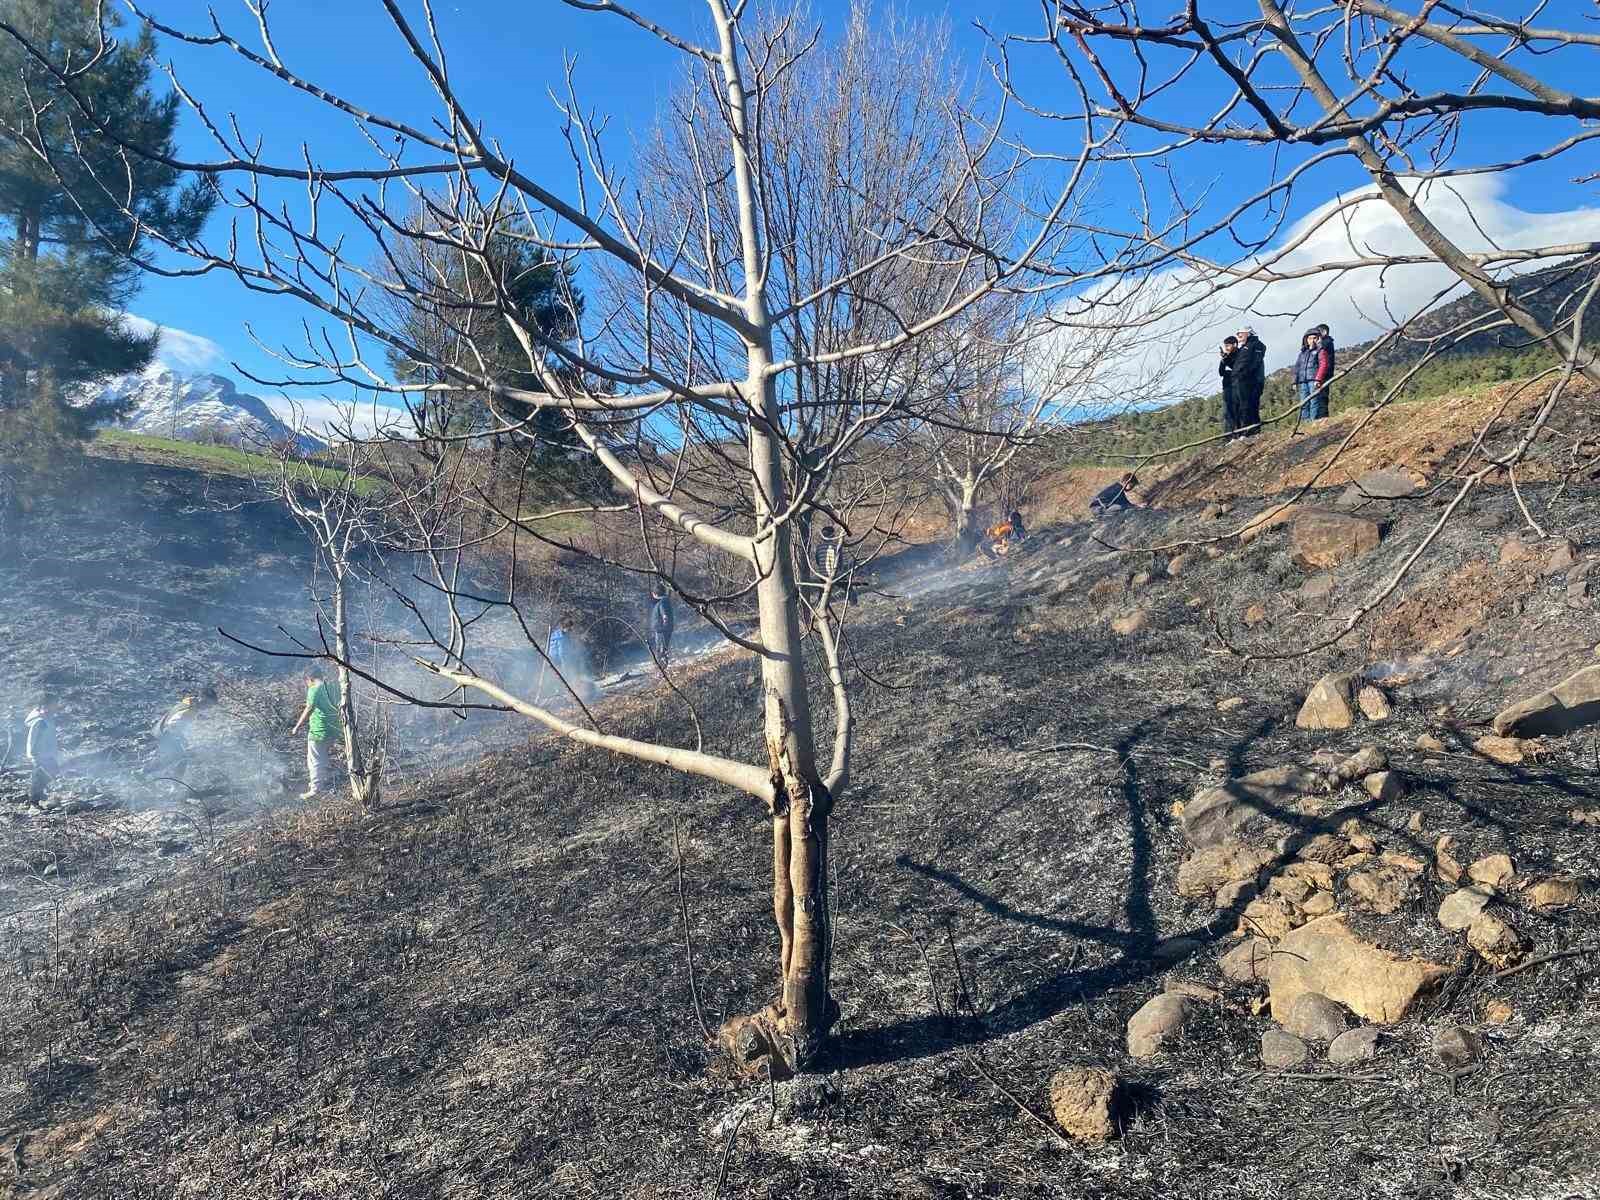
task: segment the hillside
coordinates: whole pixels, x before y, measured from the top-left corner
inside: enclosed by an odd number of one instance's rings
[[[850,626],[863,673],[860,765],[834,823],[838,1042],[822,1074],[787,1083],[737,1079],[699,1033],[695,994],[710,1025],[765,1002],[773,973],[767,820],[748,800],[674,774],[537,740],[415,772],[384,813],[286,806],[198,846],[173,876],[134,880],[64,908],[59,950],[49,922],[5,942],[0,994],[11,1022],[0,1056],[0,1128],[24,1156],[12,1197],[502,1196],[1267,1197],[1536,1197],[1591,1194],[1597,1185],[1595,939],[1600,791],[1590,732],[1546,740],[1504,763],[1475,748],[1493,713],[1591,661],[1600,618],[1581,584],[1599,538],[1596,486],[1533,483],[1528,502],[1578,545],[1576,564],[1550,571],[1545,548],[1506,551],[1522,520],[1508,489],[1485,490],[1368,630],[1337,648],[1275,662],[1223,653],[1217,631],[1246,653],[1294,649],[1375,588],[1432,524],[1428,505],[1369,502],[1385,530],[1379,549],[1334,568],[1314,591],[1279,527],[1244,544],[1223,535],[1265,503],[1240,493],[1221,514],[1195,489],[1102,526],[1056,525],[1002,567],[945,569],[924,563],[860,596]],[[1337,908],[1357,936],[1447,970],[1404,1020],[1374,1029],[1376,1059],[1267,1068],[1268,986],[1222,975],[1249,933],[1287,938],[1272,922],[1313,922],[1312,903]],[[1356,780],[1271,812],[1259,887],[1224,904],[1191,885],[1197,853],[1184,814],[1210,787],[1262,769],[1335,763],[1368,746],[1381,750],[1404,785],[1373,796]],[[1514,930],[1529,968],[1502,975],[1435,917],[1453,887],[1444,860],[1473,865],[1500,853],[1514,868],[1489,909]],[[708,747],[746,755],[757,739],[759,696],[746,659],[725,653],[683,668]],[[1123,1080],[1118,1137],[1105,1147],[1064,1141],[1050,1132],[1050,1078],[1065,1066],[1107,1067]],[[1326,670],[1361,670],[1387,690],[1394,715],[1333,731],[1296,728],[1301,699]],[[686,739],[695,724],[658,688],[609,700],[603,716],[618,733]],[[272,677],[239,675],[231,709],[252,734],[282,746],[285,699]],[[1130,1056],[1124,1033],[1137,1011],[1166,994],[1182,1028],[1149,1057]],[[132,555],[103,594],[170,587],[171,565]],[[52,594],[10,572],[19,627],[49,628]],[[125,870],[116,852],[73,862],[72,886],[102,886]],[[86,837],[63,824],[11,810],[9,837]],[[1581,880],[1575,900],[1544,907],[1532,889],[1555,877]],[[1441,1059],[1434,1042],[1460,1026],[1475,1049],[1471,1062]],[[109,660],[82,671],[73,719],[85,718]],[[671,845],[683,833],[681,884]]]

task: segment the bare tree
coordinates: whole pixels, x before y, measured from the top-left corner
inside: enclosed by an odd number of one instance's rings
[[[1005,103],[986,113],[939,92],[936,63],[916,51],[923,28],[881,32],[858,15],[840,43],[830,45],[800,10],[756,13],[742,0],[708,0],[698,29],[669,29],[611,0],[567,0],[675,52],[684,79],[632,176],[615,163],[569,72],[555,105],[574,168],[570,186],[531,176],[455,87],[450,58],[427,4],[420,25],[391,0],[381,5],[436,99],[437,111],[412,118],[374,112],[345,97],[338,80],[307,80],[279,52],[263,5],[249,42],[217,21],[204,33],[177,30],[130,2],[162,35],[233,56],[354,121],[371,149],[366,162],[274,161],[192,87],[178,87],[217,154],[171,164],[215,179],[233,209],[227,237],[165,241],[182,266],[146,258],[150,270],[231,274],[249,288],[310,304],[342,337],[314,329],[303,347],[281,349],[290,382],[350,383],[407,402],[414,441],[375,447],[394,486],[388,513],[445,612],[413,611],[436,693],[375,677],[374,685],[426,706],[514,711],[569,741],[661,765],[744,791],[764,804],[771,823],[773,908],[780,938],[780,992],[770,1007],[724,1031],[742,1061],[791,1071],[814,1061],[837,1011],[828,988],[832,930],[827,881],[829,816],[851,779],[855,723],[833,578],[811,587],[797,566],[811,513],[848,525],[836,486],[856,501],[872,492],[858,453],[898,421],[918,419],[914,394],[880,384],[890,362],[969,307],[1032,288],[1113,278],[1122,263],[1094,254],[1079,273],[1064,264],[1089,150],[1042,165],[1004,136]],[[760,663],[764,738],[757,761],[610,733],[574,692],[575,711],[537,702],[511,684],[484,645],[488,614],[506,614],[541,656],[542,627],[525,611],[514,568],[492,594],[466,570],[467,556],[489,536],[595,554],[559,530],[574,518],[611,521],[628,512],[637,530],[631,555],[613,566],[660,581]],[[512,504],[471,481],[470,444],[484,434],[536,440],[535,417],[551,414],[611,478],[618,502],[538,510],[531,464]],[[557,343],[522,313],[492,262],[508,229],[585,287],[585,303],[566,302],[573,336]],[[537,390],[479,366],[469,313],[488,313],[520,345]],[[409,339],[376,299],[452,316],[467,350],[440,356]],[[496,419],[480,432],[456,432],[438,414],[460,397],[485,397]],[[65,72],[61,80],[84,136],[116,136]],[[812,692],[820,684],[831,700],[831,745],[820,739]],[[392,379],[376,355],[428,368]],[[428,266],[444,255],[465,265],[445,276]],[[1054,273],[1042,284],[1029,273],[1048,260]],[[487,531],[465,516],[495,514]],[[360,673],[336,646],[326,655]]]

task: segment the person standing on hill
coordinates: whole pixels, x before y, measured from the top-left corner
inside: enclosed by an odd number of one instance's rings
[[[24,723],[26,732],[25,756],[31,767],[29,801],[35,807],[43,806],[49,785],[60,773],[59,746],[53,717],[55,709],[52,701],[44,700],[26,714]]]
[[[1315,396],[1314,405],[1318,419],[1328,417],[1330,409],[1329,387],[1336,368],[1336,353],[1335,344],[1328,326],[1322,323],[1315,328],[1319,339],[1319,362],[1317,374],[1318,391]]]
[[[1247,326],[1239,331],[1238,353],[1234,363],[1234,375],[1237,398],[1237,410],[1240,420],[1237,437],[1253,438],[1261,430],[1261,417],[1260,404],[1265,383],[1265,344],[1255,336],[1253,327]]]
[[[670,645],[674,628],[674,616],[670,595],[665,584],[658,583],[651,590],[651,604],[648,619],[648,637],[651,654],[665,668],[669,661]]]
[[[332,764],[329,741],[342,732],[337,693],[333,686],[324,681],[316,668],[308,668],[303,678],[307,688],[305,705],[292,731],[297,734],[304,724],[307,728],[307,753],[308,787],[298,798],[308,800],[319,794],[329,780]]]
[[[1323,356],[1319,345],[1320,339],[1318,332],[1313,328],[1304,333],[1301,347],[1294,366],[1294,382],[1301,402],[1300,421],[1308,423],[1326,415],[1325,411],[1318,414],[1316,400],[1320,384],[1319,373]]]
[[[1238,355],[1238,340],[1231,335],[1225,338],[1220,348],[1220,357],[1218,371],[1222,387],[1224,432],[1230,441],[1234,437],[1239,426],[1235,380],[1235,367]]]

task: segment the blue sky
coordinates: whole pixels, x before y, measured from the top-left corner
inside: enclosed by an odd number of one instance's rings
[[[611,115],[610,154],[624,160],[633,137],[648,127],[681,71],[681,59],[647,35],[612,16],[575,11],[555,0],[440,2],[435,6],[456,86],[526,171],[565,190],[572,177],[548,88],[562,88],[563,55],[576,56],[576,83],[587,108]],[[297,70],[376,110],[423,121],[435,110],[426,84],[375,0],[291,1],[271,8],[279,53]],[[247,325],[267,344],[301,340],[301,322],[317,315],[290,301],[252,295],[233,279],[217,275],[197,280],[151,279],[130,308],[138,316],[172,329],[164,356],[179,366],[230,371],[229,359],[262,376],[283,373],[250,342]],[[236,115],[242,129],[262,139],[266,158],[298,162],[303,141],[324,164],[368,156],[349,120],[253,71],[224,52],[169,44],[164,50],[187,86],[220,118]],[[1569,182],[1580,168],[1564,161],[1468,197],[1466,208],[1493,209],[1502,236],[1574,225],[1587,230],[1593,191]],[[1208,195],[1213,208],[1259,185],[1273,167],[1267,151],[1246,148],[1202,151],[1185,157],[1175,183],[1186,196]],[[975,18],[997,32],[1034,32],[1040,17],[1036,0],[1000,0],[983,4],[954,1],[943,9],[955,30],[956,70],[974,71],[985,48]],[[1528,149],[1526,122],[1493,118],[1476,122],[1466,158],[1483,160]],[[1360,178],[1351,168],[1324,173],[1292,202],[1291,217],[1302,217]],[[1056,69],[1018,58],[1024,84],[1041,103],[1067,103]],[[638,0],[641,12],[689,33],[699,29],[697,4]],[[1216,106],[1223,94],[1213,71],[1171,99],[1176,111],[1190,113]],[[195,0],[154,0],[153,9],[163,20],[192,30],[206,27],[206,5]],[[254,43],[251,15],[237,0],[217,0],[217,10],[228,30]],[[1245,0],[1203,3],[1204,17],[1219,24],[1257,11]],[[1551,5],[1540,19],[1552,25],[1584,19],[1580,0]],[[197,158],[212,151],[192,116],[182,129],[183,148]],[[1125,181],[1112,178],[1100,201],[1110,212],[1133,201]],[[836,28],[848,8],[835,0],[816,0],[814,18]],[[351,396],[321,389],[294,394]],[[1276,342],[1286,353],[1287,326]],[[1566,59],[1546,59],[1554,70]]]

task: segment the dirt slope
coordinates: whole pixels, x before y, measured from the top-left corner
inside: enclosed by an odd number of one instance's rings
[[[1383,549],[1336,571],[1328,605],[1305,606],[1282,529],[1135,587],[1129,577],[1171,556],[1149,549],[1213,529],[1195,509],[1130,513],[1094,530],[1057,528],[1001,569],[915,570],[859,603],[852,636],[863,665],[892,688],[863,691],[859,769],[835,823],[837,1045],[823,1075],[777,1086],[731,1078],[700,1035],[685,957],[671,831],[683,830],[683,882],[699,992],[708,1025],[766,1002],[777,952],[768,914],[768,826],[753,802],[666,772],[540,743],[421,780],[386,813],[282,812],[144,893],[121,892],[69,920],[62,954],[42,940],[0,977],[11,1032],[0,1053],[0,1130],[25,1142],[19,1198],[713,1196],[729,1140],[722,1195],[940,1197],[1496,1197],[1594,1194],[1599,1151],[1594,957],[1572,956],[1499,980],[1432,919],[1444,886],[1426,876],[1396,914],[1362,914],[1341,879],[1336,895],[1365,935],[1454,966],[1449,982],[1410,1022],[1388,1031],[1379,1062],[1355,1071],[1262,1072],[1254,991],[1221,986],[1215,964],[1236,924],[1173,888],[1185,850],[1172,807],[1222,777],[1375,742],[1410,779],[1410,795],[1381,805],[1354,788],[1331,797],[1323,822],[1361,818],[1391,850],[1426,857],[1438,833],[1453,832],[1463,861],[1504,851],[1523,873],[1600,875],[1596,828],[1569,824],[1570,811],[1600,807],[1594,736],[1573,735],[1523,766],[1498,765],[1469,749],[1493,711],[1585,662],[1600,633],[1593,606],[1569,607],[1562,581],[1522,570],[1445,639],[1424,619],[1377,621],[1371,635],[1309,657],[1258,663],[1221,653],[1213,626],[1260,652],[1302,645],[1424,534],[1432,508],[1393,504]],[[1110,1148],[1064,1147],[1020,1109],[1046,1114],[1051,1073],[1073,1064],[1108,1065],[1128,1078],[1135,1105]],[[1463,579],[1502,580],[1499,546],[1518,521],[1508,492],[1490,492],[1452,529],[1399,602],[1419,608]],[[1395,718],[1338,734],[1297,731],[1293,715],[1312,680],[1333,668],[1372,668],[1394,682]],[[745,755],[756,745],[756,685],[747,665],[731,657],[694,666],[707,744]],[[1219,1001],[1197,1005],[1172,1051],[1140,1063],[1126,1057],[1122,1029],[1140,1005],[1176,978],[1221,988]],[[1594,941],[1593,891],[1564,911],[1509,910],[1509,918],[1541,955]],[[660,691],[611,711],[617,732],[690,739],[689,717]],[[1535,489],[1553,523],[1587,546],[1599,542],[1592,489]],[[1449,1022],[1484,1031],[1486,1062],[1462,1076],[1442,1073],[1427,1044]],[[1136,605],[1147,611],[1144,630],[1118,637],[1106,621]],[[1427,756],[1411,749],[1426,729],[1448,748]],[[1485,1024],[1489,1000],[1510,1004],[1510,1022]]]

